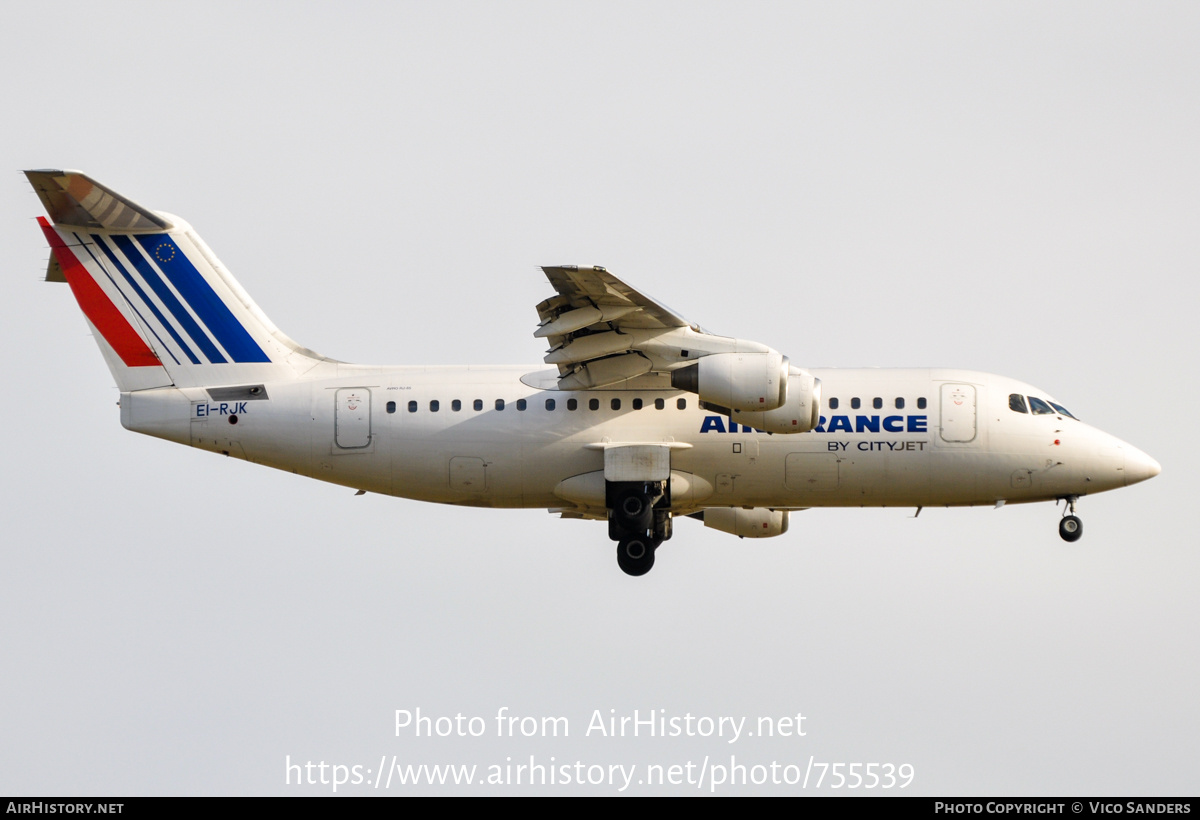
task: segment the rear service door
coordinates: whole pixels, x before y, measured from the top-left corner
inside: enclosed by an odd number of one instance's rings
[[[335,430],[335,440],[338,447],[344,449],[354,449],[367,447],[371,440],[370,390],[366,388],[343,388],[336,391]]]

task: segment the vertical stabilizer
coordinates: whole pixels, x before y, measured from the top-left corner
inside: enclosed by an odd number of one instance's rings
[[[186,222],[167,214],[152,212],[75,171],[42,170],[25,172],[53,222],[38,218],[53,252],[47,280],[68,282],[93,331],[121,392],[173,384],[182,387],[273,381],[294,378],[323,360],[279,332]]]

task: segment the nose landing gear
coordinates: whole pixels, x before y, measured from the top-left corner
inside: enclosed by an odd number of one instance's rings
[[[1077,496],[1069,496],[1065,498],[1067,505],[1059,525],[1059,535],[1065,542],[1074,542],[1080,539],[1082,535],[1082,520],[1074,514]]]

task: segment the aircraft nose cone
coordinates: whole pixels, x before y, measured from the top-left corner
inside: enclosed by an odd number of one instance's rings
[[[1161,466],[1157,461],[1145,453],[1133,447],[1125,447],[1125,482],[1127,486],[1143,481],[1156,476],[1161,472]]]

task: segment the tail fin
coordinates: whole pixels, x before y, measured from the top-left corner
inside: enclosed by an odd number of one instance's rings
[[[291,378],[325,360],[282,334],[237,283],[187,223],[168,214],[152,212],[76,171],[39,170],[25,172],[54,224],[38,218],[52,251],[47,280],[68,282],[91,327],[121,392],[173,384],[182,387],[268,381]]]

